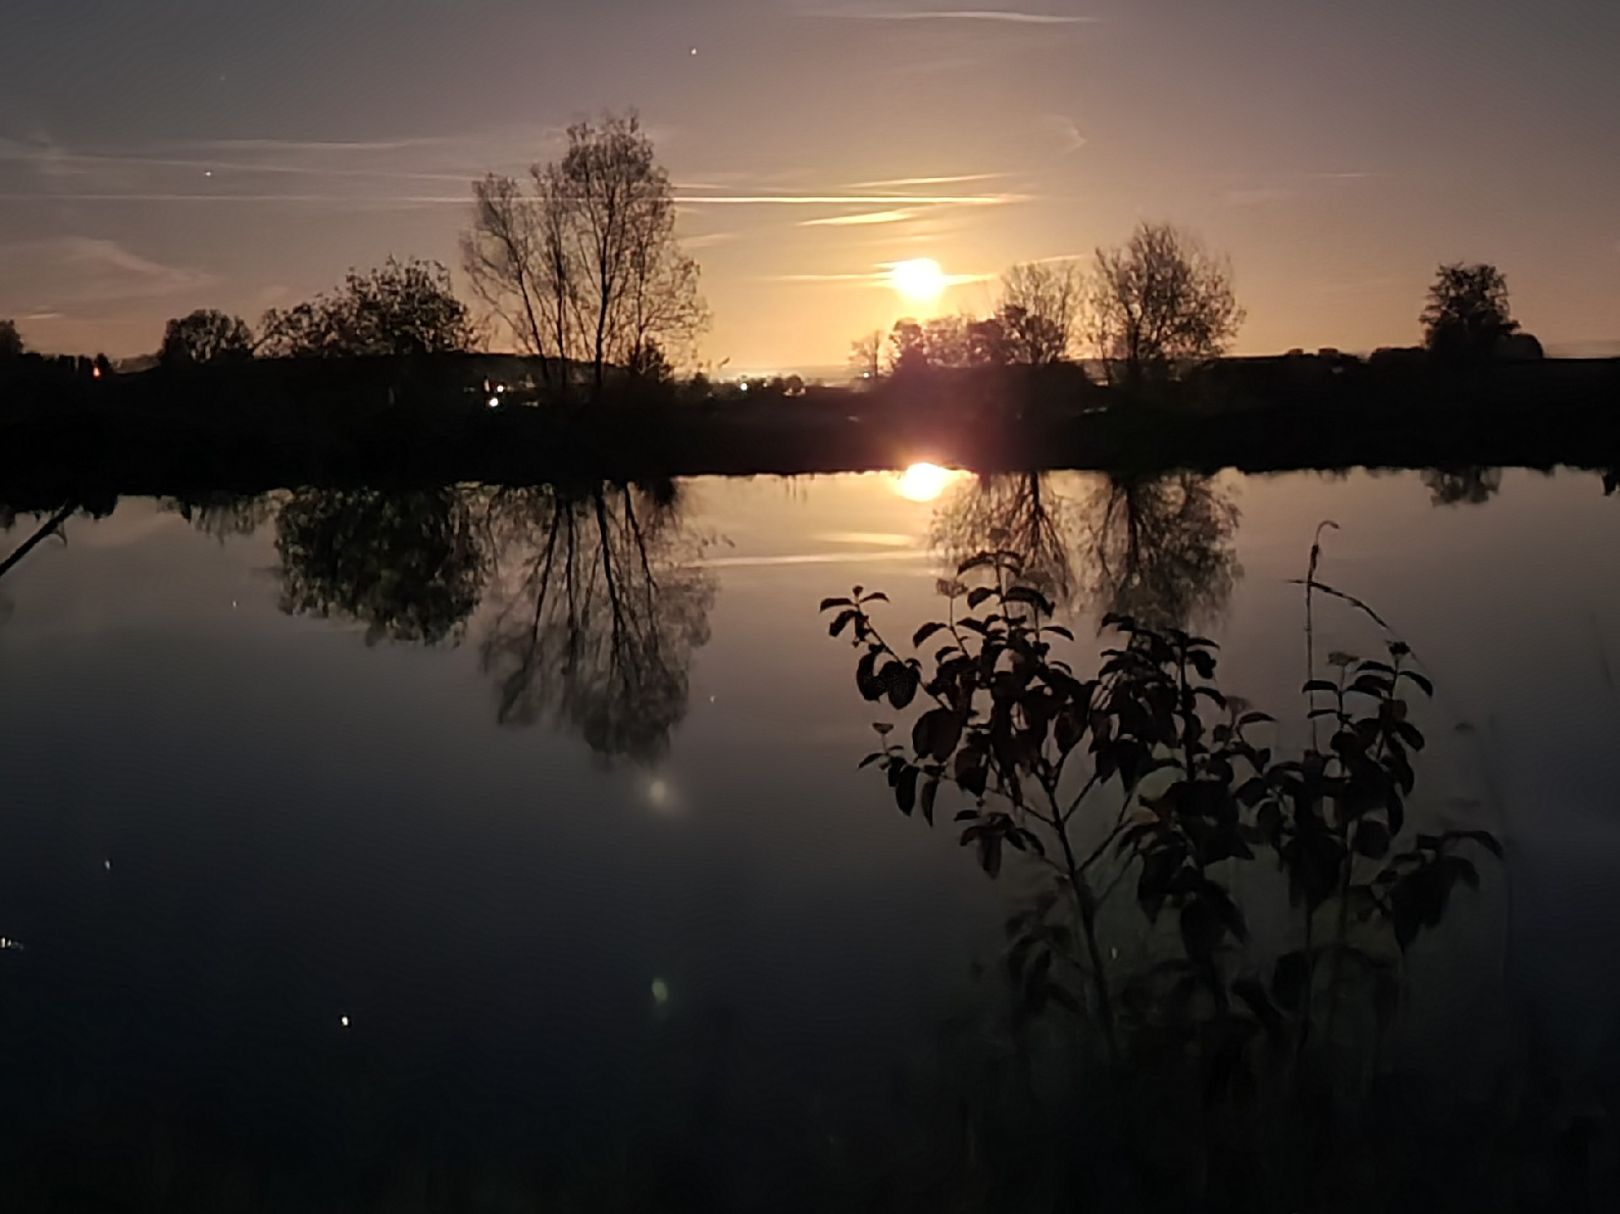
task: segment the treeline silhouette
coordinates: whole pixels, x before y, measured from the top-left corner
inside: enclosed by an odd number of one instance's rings
[[[702,372],[680,379],[709,320],[697,265],[676,243],[673,186],[634,113],[574,125],[564,155],[517,180],[493,175],[477,182],[461,260],[479,308],[458,299],[445,266],[408,257],[348,273],[341,285],[256,323],[206,308],[169,321],[149,371],[121,374],[106,358],[47,358],[28,351],[14,323],[0,320],[0,483],[9,493],[174,492],[332,482],[493,480],[522,482],[576,475],[622,480],[703,472],[823,471],[904,465],[919,446],[953,462],[992,470],[1049,464],[1118,469],[1552,465],[1620,463],[1620,360],[1548,360],[1512,314],[1505,276],[1491,264],[1441,265],[1420,318],[1424,345],[1360,358],[1329,350],[1267,358],[1226,357],[1244,319],[1229,262],[1174,224],[1142,223],[1120,247],[1097,249],[1089,268],[1071,260],[1013,266],[990,316],[907,319],[855,343],[852,391],[789,378],[725,384]]]

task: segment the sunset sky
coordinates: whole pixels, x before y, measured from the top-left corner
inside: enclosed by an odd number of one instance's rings
[[[1137,219],[1173,219],[1230,255],[1248,316],[1239,352],[1333,345],[1352,350],[1415,342],[1423,293],[1438,261],[1493,260],[1507,273],[1518,317],[1557,354],[1620,351],[1620,7],[1614,0],[1362,0],[1338,4],[1274,0],[1041,0],[1003,9],[990,0],[553,0],[6,0],[0,37],[0,308],[38,349],[131,355],[156,348],[165,318],[205,305],[257,317],[395,253],[455,262],[472,177],[556,156],[562,126],[606,107],[638,107],[680,189],[682,235],[701,264],[714,323],[701,354],[739,369],[812,368],[843,363],[851,337],[915,310],[884,284],[885,264],[933,257],[958,281],[935,311],[986,310],[994,277],[1011,262],[1082,254],[1125,238]]]

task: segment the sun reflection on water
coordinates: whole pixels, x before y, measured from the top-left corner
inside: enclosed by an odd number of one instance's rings
[[[895,493],[906,500],[919,503],[936,501],[951,484],[968,474],[959,470],[948,469],[932,463],[922,462],[910,465],[896,476]]]

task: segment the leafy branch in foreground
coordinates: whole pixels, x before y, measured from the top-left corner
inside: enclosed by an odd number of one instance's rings
[[[1374,1007],[1384,1016],[1398,987],[1399,958],[1423,930],[1439,924],[1456,884],[1478,886],[1478,870],[1459,850],[1472,843],[1500,855],[1497,840],[1483,830],[1421,835],[1402,850],[1423,735],[1412,719],[1409,695],[1431,696],[1434,688],[1402,642],[1390,642],[1385,661],[1332,654],[1328,675],[1305,683],[1312,723],[1332,731],[1326,747],[1279,760],[1265,741],[1274,719],[1219,689],[1216,643],[1181,630],[1148,628],[1123,615],[1104,618],[1112,639],[1094,676],[1082,676],[1058,651],[1073,635],[1050,620],[1055,606],[1024,578],[1020,554],[996,550],[974,556],[938,586],[948,611],[914,630],[905,653],[881,631],[872,612],[887,596],[861,588],[821,603],[832,637],[846,637],[857,652],[856,684],[864,699],[908,713],[909,731],[879,722],[880,748],[861,762],[883,771],[900,812],[934,822],[942,791],[956,802],[961,842],[993,878],[1011,849],[1047,874],[1039,893],[1009,924],[1008,966],[1030,1011],[1055,1003],[1098,1024],[1112,1058],[1121,1056],[1121,1032],[1163,1029],[1166,1008],[1183,1027],[1214,1018],[1238,1025],[1240,1042],[1259,1034],[1305,1046],[1318,1008],[1326,1008],[1324,1039],[1331,1039],[1348,960],[1373,977]],[[1256,969],[1247,953],[1250,927],[1239,895],[1264,857],[1274,859],[1300,921],[1300,942]],[[1109,972],[1120,950],[1103,945],[1101,911],[1115,889],[1134,878],[1136,906],[1151,926],[1174,924],[1174,955],[1129,976]]]

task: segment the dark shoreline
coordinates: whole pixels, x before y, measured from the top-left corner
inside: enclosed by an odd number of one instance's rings
[[[1090,385],[1074,370],[960,375],[886,384],[876,392],[816,388],[802,396],[686,400],[671,392],[629,395],[597,404],[505,404],[491,410],[470,378],[491,360],[468,359],[431,364],[373,363],[245,367],[131,377],[125,382],[0,385],[0,499],[15,508],[51,507],[71,498],[261,490],[301,485],[628,480],[705,475],[788,475],[892,469],[923,460],[986,471],[1049,468],[1145,473],[1173,470],[1271,472],[1311,469],[1620,466],[1620,360],[1562,361],[1491,367],[1468,374],[1364,368],[1348,377],[1301,373],[1283,360],[1238,360],[1144,399]]]

